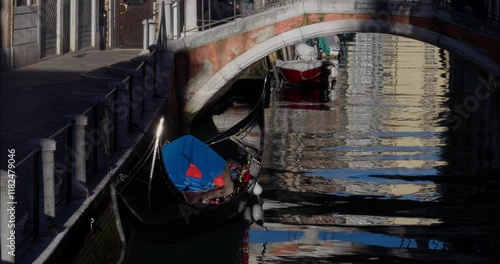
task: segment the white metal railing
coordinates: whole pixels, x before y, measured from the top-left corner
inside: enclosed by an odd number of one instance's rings
[[[196,32],[208,29],[226,23],[230,22],[243,17],[262,12],[275,7],[301,1],[302,0],[258,0],[252,1],[252,5],[247,6],[247,0],[227,0],[223,1],[215,0],[207,0],[197,1],[197,8],[201,13],[187,10],[187,8],[181,8],[187,1],[181,0],[174,0],[170,1],[163,1],[162,4],[166,4],[166,21],[167,37],[169,40],[181,38]],[[186,25],[186,17],[196,16],[197,25]],[[242,13],[242,6],[249,7]],[[180,13],[181,9],[184,9],[184,14]]]
[[[249,12],[242,12],[247,9],[242,8],[250,0],[207,0],[197,1],[197,10],[187,10],[193,6],[183,6],[189,1],[181,0],[172,0],[170,1],[163,1],[162,4],[166,4],[166,21],[167,37],[169,40],[181,38],[193,33],[211,28],[243,17],[263,12],[276,7],[287,5],[297,2],[301,2],[303,0],[253,0]],[[453,14],[460,14],[478,18],[489,25],[498,28],[499,20],[498,7],[496,13],[488,9],[483,13],[471,9],[464,5],[460,5],[451,0],[399,0],[406,3],[431,5],[445,10]],[[187,17],[196,16],[197,25],[187,25]],[[149,35],[144,38],[153,39]],[[184,14],[180,13],[183,8]]]

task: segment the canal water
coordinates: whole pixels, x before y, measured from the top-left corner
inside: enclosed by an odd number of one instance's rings
[[[162,242],[147,240],[137,233],[131,240],[127,263],[494,263],[500,256],[500,213],[498,176],[487,170],[483,136],[491,132],[473,129],[476,123],[488,123],[489,118],[462,120],[458,128],[452,109],[457,82],[453,72],[454,56],[439,48],[411,39],[381,34],[357,34],[346,46],[340,61],[336,87],[332,92],[310,89],[281,89],[272,94],[266,113],[266,144],[265,161],[259,181],[263,189],[264,228],[254,224],[247,228],[244,222],[235,222],[208,232],[195,239]],[[249,107],[237,105],[212,119],[221,131],[229,127],[249,112]]]

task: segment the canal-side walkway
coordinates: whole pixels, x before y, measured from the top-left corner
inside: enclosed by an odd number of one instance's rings
[[[6,246],[8,234],[15,233],[15,259],[2,250],[2,263],[52,263],[75,254],[87,233],[92,231],[92,220],[99,220],[97,209],[109,196],[108,188],[112,178],[125,162],[142,138],[142,132],[148,129],[164,105],[169,81],[169,71],[172,61],[172,55],[165,52],[162,47],[152,47],[152,51],[140,56],[141,50],[86,51],[73,53],[25,67],[1,73],[1,135],[2,179],[1,214],[2,248]],[[9,202],[15,201],[15,230],[9,224],[5,212]],[[15,190],[7,186],[7,164],[15,164]],[[15,149],[15,161],[8,161],[8,149]],[[139,129],[131,129],[135,125]],[[43,144],[38,139],[44,139]]]
[[[9,71],[1,72],[0,99],[1,110],[0,115],[0,135],[1,157],[6,157],[8,149],[15,149],[17,158],[21,158],[34,148],[28,144],[29,140],[48,137],[68,123],[66,116],[74,114],[80,114],[92,105],[94,97],[104,95],[109,92],[106,86],[84,84],[81,74],[122,61],[131,59],[139,55],[141,50],[129,50],[89,51],[72,53],[31,65]],[[0,159],[1,168],[5,169],[6,158]]]

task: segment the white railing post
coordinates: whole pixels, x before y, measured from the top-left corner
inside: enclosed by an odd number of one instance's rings
[[[143,50],[146,50],[148,48],[149,44],[149,34],[148,19],[144,19],[146,20],[142,20],[143,28]]]
[[[179,1],[176,1],[171,4],[172,10],[172,30],[173,38],[175,39],[179,38],[180,28],[180,12]]]
[[[70,50],[75,52],[78,51],[78,43],[79,39],[78,38],[79,34],[78,30],[79,24],[79,2],[77,1],[72,1],[70,2],[66,3],[70,5]]]
[[[38,193],[35,191],[33,199],[37,199],[37,203],[33,204],[32,207],[33,211],[38,212],[38,217],[31,217],[31,219],[34,223],[35,232],[41,236],[45,236],[49,235],[49,228],[54,223],[55,217],[55,198],[54,175],[54,170],[55,166],[54,161],[54,153],[56,149],[56,141],[51,139],[38,139],[36,140],[31,140],[29,143],[41,148],[40,154],[41,158],[41,170],[42,174],[40,178],[34,180],[33,187],[38,189],[41,184],[42,189]],[[37,177],[38,173],[35,173],[35,177]],[[39,180],[43,181],[40,185]],[[38,223],[34,222],[38,221]]]
[[[154,44],[155,40],[156,33],[155,30],[155,22],[154,20],[150,18],[151,19],[146,19],[142,21],[143,27],[143,50],[147,50],[149,46]]]
[[[146,48],[146,50],[149,46],[154,44],[156,39],[156,27],[155,20],[151,18],[147,20],[148,29],[149,37],[148,35],[149,41],[148,45]]]
[[[69,150],[71,151],[73,174],[72,175],[72,197],[77,198],[88,198],[88,191],[86,185],[86,159],[85,136],[85,128],[87,124],[87,117],[79,115],[72,115],[67,117],[67,119],[74,121],[73,140],[73,150]]]
[[[197,0],[186,0],[184,1],[185,5],[185,31],[189,31],[197,28],[198,27],[197,22]]]
[[[42,218],[42,230],[47,230],[48,232],[47,225],[48,221],[51,221],[55,219],[55,200],[54,177],[54,170],[55,166],[54,161],[54,153],[56,149],[56,141],[51,139],[41,139],[39,143],[41,147],[42,171],[43,187],[43,203],[44,213],[46,217]]]

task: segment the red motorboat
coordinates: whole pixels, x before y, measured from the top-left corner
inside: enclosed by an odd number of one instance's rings
[[[330,74],[331,69],[333,65],[332,61],[312,60],[292,60],[288,61],[276,60],[276,67],[278,68],[282,78],[284,79],[285,84],[296,84],[294,85],[310,84],[328,82],[328,77]]]

